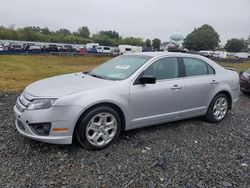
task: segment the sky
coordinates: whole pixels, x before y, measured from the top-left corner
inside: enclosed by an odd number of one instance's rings
[[[81,26],[87,26],[92,34],[102,30],[116,30],[122,37],[127,37],[131,36],[146,39],[160,38],[162,42],[169,41],[169,37],[173,34],[178,33],[182,34],[184,37],[194,29],[206,24],[210,24],[218,33],[223,45],[229,38],[247,38],[250,34],[250,0],[39,0],[0,0],[0,25],[9,26],[14,24],[16,28],[27,26],[34,26],[47,27],[51,30],[56,30],[62,28],[66,28],[72,31],[76,31]]]

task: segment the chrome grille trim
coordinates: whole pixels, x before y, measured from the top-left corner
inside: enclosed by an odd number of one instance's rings
[[[24,112],[28,106],[31,102],[31,101],[34,97],[27,93],[28,92],[23,92],[18,98],[16,102],[16,107],[20,112]]]
[[[27,108],[24,106],[23,106],[19,100],[19,97],[16,102],[16,107],[18,111],[23,112],[25,112],[23,111]]]

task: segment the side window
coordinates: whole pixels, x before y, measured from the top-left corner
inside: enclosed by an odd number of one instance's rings
[[[191,58],[183,58],[186,74],[187,77],[190,76],[205,75],[210,74],[214,74],[214,70],[208,65],[207,64],[207,63],[199,59]]]
[[[215,71],[211,66],[207,65],[208,69],[208,74],[215,74]]]
[[[159,60],[155,62],[151,65],[144,71],[144,75],[152,75],[156,77],[156,80],[168,79],[177,78],[178,76],[178,62],[177,58],[171,57],[167,58],[164,58]]]

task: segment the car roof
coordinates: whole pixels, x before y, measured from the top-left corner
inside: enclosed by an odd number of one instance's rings
[[[155,58],[165,56],[170,56],[185,57],[197,57],[201,58],[202,56],[194,54],[185,53],[175,52],[141,52],[139,53],[135,53],[131,54],[131,53],[128,55],[139,55],[150,56]]]
[[[149,56],[152,58],[150,59],[155,59],[160,58],[166,56],[170,56],[174,57],[172,56],[179,57],[184,57],[197,58],[202,60],[206,62],[210,65],[217,70],[221,70],[225,69],[223,68],[218,64],[210,59],[200,55],[192,54],[188,53],[172,52],[141,52],[139,53],[130,53],[127,55],[136,55]]]

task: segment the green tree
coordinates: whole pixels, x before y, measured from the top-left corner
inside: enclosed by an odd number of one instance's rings
[[[234,38],[229,40],[228,40],[225,46],[225,50],[226,48],[228,52],[240,52],[244,49],[248,47],[247,46],[244,40],[242,39],[238,39]]]
[[[87,26],[83,26],[81,27],[80,27],[76,33],[80,36],[84,38],[89,38],[90,36],[90,32]]]
[[[49,29],[47,28],[49,27],[46,27],[41,29],[41,33],[44,35],[49,35],[50,33]]]
[[[161,40],[157,38],[156,38],[152,40],[152,44],[153,48],[157,50],[158,52],[160,50]]]
[[[99,35],[105,35],[109,37],[111,39],[119,39],[120,37],[118,32],[109,30],[110,31],[101,31],[100,30]]]
[[[121,41],[121,43],[130,45],[139,46],[144,46],[145,43],[144,43],[143,39],[139,38],[129,37],[125,38]]]
[[[147,47],[151,47],[151,40],[149,39],[147,39],[145,43]]]
[[[184,47],[185,47],[190,50],[196,50],[194,51],[205,50],[213,50],[217,47],[218,47],[220,41],[218,33],[214,30],[212,26],[206,24],[197,29],[196,28],[189,34],[187,36],[184,41]]]
[[[67,35],[71,35],[71,33],[68,29],[63,28],[59,29],[57,32],[56,30],[56,34],[60,34],[66,36]]]
[[[246,41],[247,44],[250,45],[250,35],[249,35],[247,40]]]
[[[100,44],[98,45],[107,46],[111,46],[112,44],[112,42],[110,38],[106,35],[93,35],[92,37],[94,41],[95,42]]]

